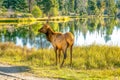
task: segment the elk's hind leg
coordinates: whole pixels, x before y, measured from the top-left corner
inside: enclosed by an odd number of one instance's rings
[[[67,48],[61,51],[63,51],[63,59],[62,63],[60,67],[62,67],[67,56],[67,52],[66,54],[67,49]]]
[[[59,50],[58,59],[59,57],[59,64],[60,62],[61,50]]]

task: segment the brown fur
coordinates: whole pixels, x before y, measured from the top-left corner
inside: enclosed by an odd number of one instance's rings
[[[62,51],[64,56],[61,66],[62,67],[66,58],[67,52],[67,48],[70,47],[70,66],[72,63],[72,49],[74,42],[74,37],[72,33],[70,32],[68,32],[64,34],[60,32],[54,32],[48,24],[44,24],[43,27],[38,30],[40,32],[46,34],[47,40],[51,42],[54,48],[56,56],[56,66],[58,61],[57,60],[57,55],[58,55],[59,61],[60,63],[60,55],[61,53],[60,52]],[[57,53],[58,51],[58,54]]]

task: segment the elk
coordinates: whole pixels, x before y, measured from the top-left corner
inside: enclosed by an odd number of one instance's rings
[[[58,32],[54,32],[48,23],[44,24],[43,24],[42,28],[41,28],[37,31],[45,34],[47,39],[52,45],[54,49],[55,53],[56,60],[56,64],[57,66],[58,59],[56,58],[59,58],[59,62],[60,64],[60,60],[61,50],[63,53],[63,60],[60,66],[61,67],[62,67],[67,56],[67,48],[70,47],[70,67],[72,64],[72,50],[74,42],[74,37],[72,33],[71,32],[67,32],[63,34],[64,33]]]

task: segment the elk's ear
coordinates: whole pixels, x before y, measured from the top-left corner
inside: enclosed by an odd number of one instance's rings
[[[49,28],[50,28],[49,24],[46,24],[46,27]]]

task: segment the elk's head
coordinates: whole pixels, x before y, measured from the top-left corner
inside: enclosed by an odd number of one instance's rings
[[[38,32],[45,33],[47,33],[48,29],[49,28],[51,27],[47,24],[43,24],[42,28],[39,29]]]
[[[47,20],[45,25],[44,23],[42,27],[43,28],[41,28],[37,31],[43,33],[47,33],[47,32],[50,27],[48,24],[50,19],[50,17],[49,15]]]

